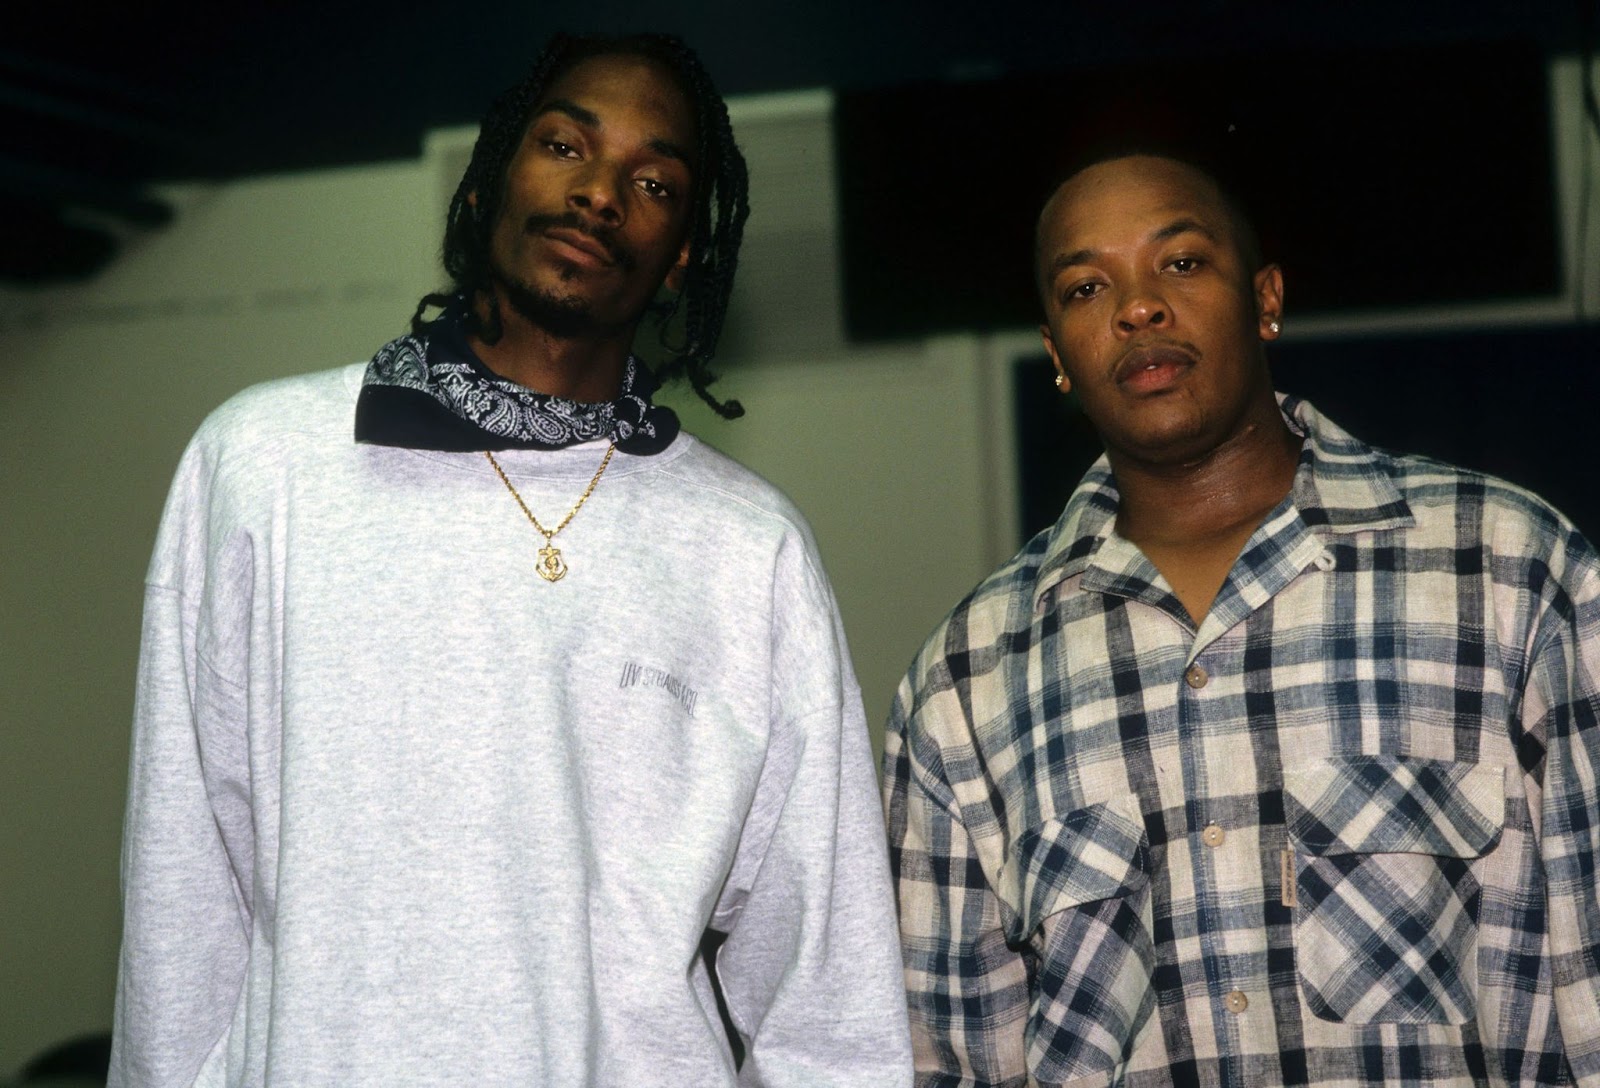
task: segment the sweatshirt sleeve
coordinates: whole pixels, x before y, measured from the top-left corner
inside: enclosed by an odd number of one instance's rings
[[[739,1084],[772,1088],[843,1086],[901,1088],[911,1082],[909,1038],[882,819],[861,701],[829,590],[813,568],[808,591],[789,601],[778,591],[774,662],[775,708],[792,704],[781,695],[818,689],[829,693],[820,706],[781,719],[774,727],[767,759],[716,925],[730,933],[716,961],[730,1016],[747,1045]],[[789,669],[805,674],[787,680]]]
[[[189,1085],[225,1038],[248,962],[249,897],[237,874],[250,872],[251,839],[243,762],[245,703],[243,687],[203,660],[199,648],[197,599],[206,595],[205,502],[197,498],[200,456],[190,448],[164,515],[146,593],[138,671],[121,868],[124,924],[115,1007],[111,1086]]]

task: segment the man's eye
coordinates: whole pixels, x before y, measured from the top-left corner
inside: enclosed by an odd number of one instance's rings
[[[1181,274],[1188,274],[1198,270],[1203,262],[1197,257],[1181,257],[1169,262],[1168,267]]]
[[[640,178],[638,183],[641,189],[652,197],[663,198],[671,195],[671,189],[663,183],[653,178]]]
[[[542,145],[554,155],[560,158],[576,158],[578,153],[574,147],[558,140],[548,139],[541,141]]]
[[[1094,298],[1100,291],[1103,286],[1093,281],[1077,284],[1069,288],[1065,294],[1065,298],[1069,301]]]

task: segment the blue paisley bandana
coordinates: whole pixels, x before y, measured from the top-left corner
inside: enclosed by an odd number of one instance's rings
[[[452,306],[428,326],[425,335],[405,335],[382,346],[368,365],[356,409],[355,437],[359,442],[408,448],[459,451],[560,448],[597,439],[614,441],[621,452],[645,456],[665,449],[680,430],[675,412],[650,401],[659,384],[649,369],[630,356],[617,399],[589,404],[538,393],[491,372],[472,351],[462,327],[462,306]]]

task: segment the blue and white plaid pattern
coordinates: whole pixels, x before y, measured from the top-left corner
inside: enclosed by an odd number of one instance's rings
[[[1357,1023],[1466,1023],[1476,1016],[1476,939],[1481,889],[1469,862],[1490,850],[1499,835],[1505,810],[1502,767],[1371,755],[1326,761],[1283,776],[1289,842],[1295,846],[1297,956],[1306,1004],[1321,1019]]]
[[[1572,526],[1534,497],[1498,480],[1366,447],[1291,397],[1284,414],[1306,439],[1292,493],[1253,536],[1197,631],[1150,561],[1113,530],[1118,498],[1104,461],[1089,472],[1058,523],[977,588],[934,633],[898,692],[885,752],[887,803],[920,1086],[1146,1086],[1600,1085],[1600,559]]]

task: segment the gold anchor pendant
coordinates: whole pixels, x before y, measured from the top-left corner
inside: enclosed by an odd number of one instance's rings
[[[568,570],[560,551],[551,544],[539,549],[539,561],[536,569],[539,576],[548,582],[556,582],[563,578]]]
[[[539,558],[535,569],[540,577],[547,582],[554,583],[565,577],[569,570],[559,549],[554,546],[553,537],[567,527],[593,492],[616,450],[616,443],[612,442],[584,492],[562,521],[553,529],[547,530],[539,522],[510,481],[491,451],[483,451],[485,456],[534,529],[545,538],[546,545],[538,550]]]

